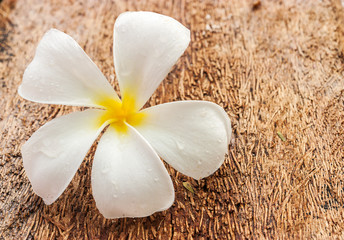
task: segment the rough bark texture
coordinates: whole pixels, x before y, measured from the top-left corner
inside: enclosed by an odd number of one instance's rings
[[[322,239],[344,237],[343,185],[344,151],[344,80],[343,76],[344,68],[344,11],[339,1],[263,1],[164,0],[118,1],[2,0],[0,4],[0,216],[0,239],[198,239],[309,238]],[[168,15],[180,21],[191,30],[191,43],[185,53],[152,97],[147,106],[161,103],[187,99],[212,101],[224,107],[232,121],[233,137],[228,156],[219,170],[209,177],[196,182],[167,166],[175,187],[176,201],[170,209],[146,218],[109,220],[103,218],[96,208],[91,192],[91,168],[95,145],[90,151],[68,188],[54,204],[47,206],[33,192],[24,170],[20,150],[23,143],[42,125],[52,119],[78,109],[64,106],[37,104],[20,98],[17,92],[24,70],[33,57],[36,46],[45,31],[53,27],[68,33],[80,44],[99,67],[114,87],[118,90],[112,56],[112,34],[114,21],[120,13],[130,10],[148,10]],[[191,193],[182,184],[186,181],[190,182],[195,192]]]

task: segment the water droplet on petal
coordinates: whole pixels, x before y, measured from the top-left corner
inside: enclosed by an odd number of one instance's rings
[[[118,28],[120,32],[125,33],[127,29],[126,28],[124,25],[120,25]]]
[[[222,143],[222,139],[218,139],[218,141],[217,139],[218,143]]]
[[[185,148],[184,144],[178,141],[176,141],[177,148],[180,150],[183,150]]]
[[[123,68],[120,73],[121,77],[128,77],[131,73],[131,71],[129,69]]]
[[[38,75],[32,76],[34,75],[30,75],[30,80],[35,80],[34,84],[35,84],[36,87],[40,87],[43,81],[42,82],[42,78]]]
[[[206,110],[202,110],[201,114],[200,112],[201,117],[203,117],[203,118],[207,116],[207,111]]]
[[[113,194],[113,198],[116,198],[119,197],[115,194]]]
[[[112,181],[111,179],[111,182],[115,189],[117,190],[118,188],[117,182],[113,179]]]
[[[54,143],[56,142],[49,139],[45,139],[44,143],[43,141],[43,146],[42,146],[37,150],[40,152],[46,156],[46,157],[51,158],[56,158],[60,153],[61,155],[61,148],[58,148],[54,147]]]
[[[55,63],[54,59],[50,59],[48,64],[50,65],[48,66],[53,66]]]
[[[44,142],[43,140],[43,145],[46,147],[50,146],[52,142],[51,140],[47,138],[47,140],[46,138]]]
[[[161,56],[162,55],[162,51],[158,48],[155,48],[153,51],[153,56],[157,58]],[[157,65],[159,69],[160,66],[161,68],[161,64],[159,61]]]
[[[155,180],[153,181],[158,182],[159,180],[159,178],[157,177],[153,179]]]
[[[167,42],[168,38],[166,34],[160,34],[159,39],[160,42],[163,43]]]
[[[202,161],[199,160],[197,163],[199,164],[197,165],[202,165]]]

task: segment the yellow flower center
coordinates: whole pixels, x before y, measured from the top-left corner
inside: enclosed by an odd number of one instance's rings
[[[102,100],[97,102],[97,103],[105,108],[104,114],[101,116],[97,125],[99,127],[106,122],[116,129],[119,132],[126,132],[128,127],[125,122],[134,127],[142,123],[146,115],[146,114],[138,111],[136,106],[134,97],[129,94],[123,93],[122,101],[118,100],[108,97],[102,98]]]

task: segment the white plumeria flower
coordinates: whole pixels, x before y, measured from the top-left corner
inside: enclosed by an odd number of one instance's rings
[[[173,184],[168,173],[158,155],[183,174],[198,179],[208,176],[218,169],[223,162],[227,152],[231,131],[230,120],[224,110],[214,103],[203,101],[183,101],[164,104],[140,110],[188,46],[190,39],[190,31],[173,18],[150,12],[127,12],[119,16],[114,27],[114,62],[122,98],[120,99],[105,77],[77,43],[69,36],[55,29],[48,31],[38,45],[34,59],[27,68],[18,91],[23,98],[36,102],[92,107],[84,111],[72,113],[55,119],[47,123],[34,133],[22,148],[24,168],[36,194],[43,198],[45,204],[52,204],[62,193],[69,184],[91,146],[105,127],[109,126],[100,140],[94,158],[92,172],[92,191],[99,211],[107,218],[132,217],[143,217],[170,207],[174,200]]]

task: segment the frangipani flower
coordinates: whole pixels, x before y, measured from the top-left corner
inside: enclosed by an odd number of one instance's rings
[[[34,59],[27,68],[18,92],[24,98],[35,102],[89,107],[89,109],[59,117],[47,123],[34,133],[22,148],[24,168],[35,193],[41,197],[46,204],[51,204],[60,196],[70,182],[90,148],[101,132],[106,128],[105,133],[101,136],[93,161],[91,182],[93,195],[98,209],[107,218],[132,217],[142,217],[169,208],[174,200],[173,183],[159,156],[183,174],[198,179],[208,176],[218,169],[222,163],[227,152],[231,131],[230,120],[224,110],[214,103],[203,101],[183,101],[164,104],[140,110],[190,43],[190,31],[173,18],[150,12],[128,12],[119,15],[114,28],[114,64],[121,92],[121,100],[103,75],[78,44],[69,36],[55,29],[48,31],[38,45]]]

